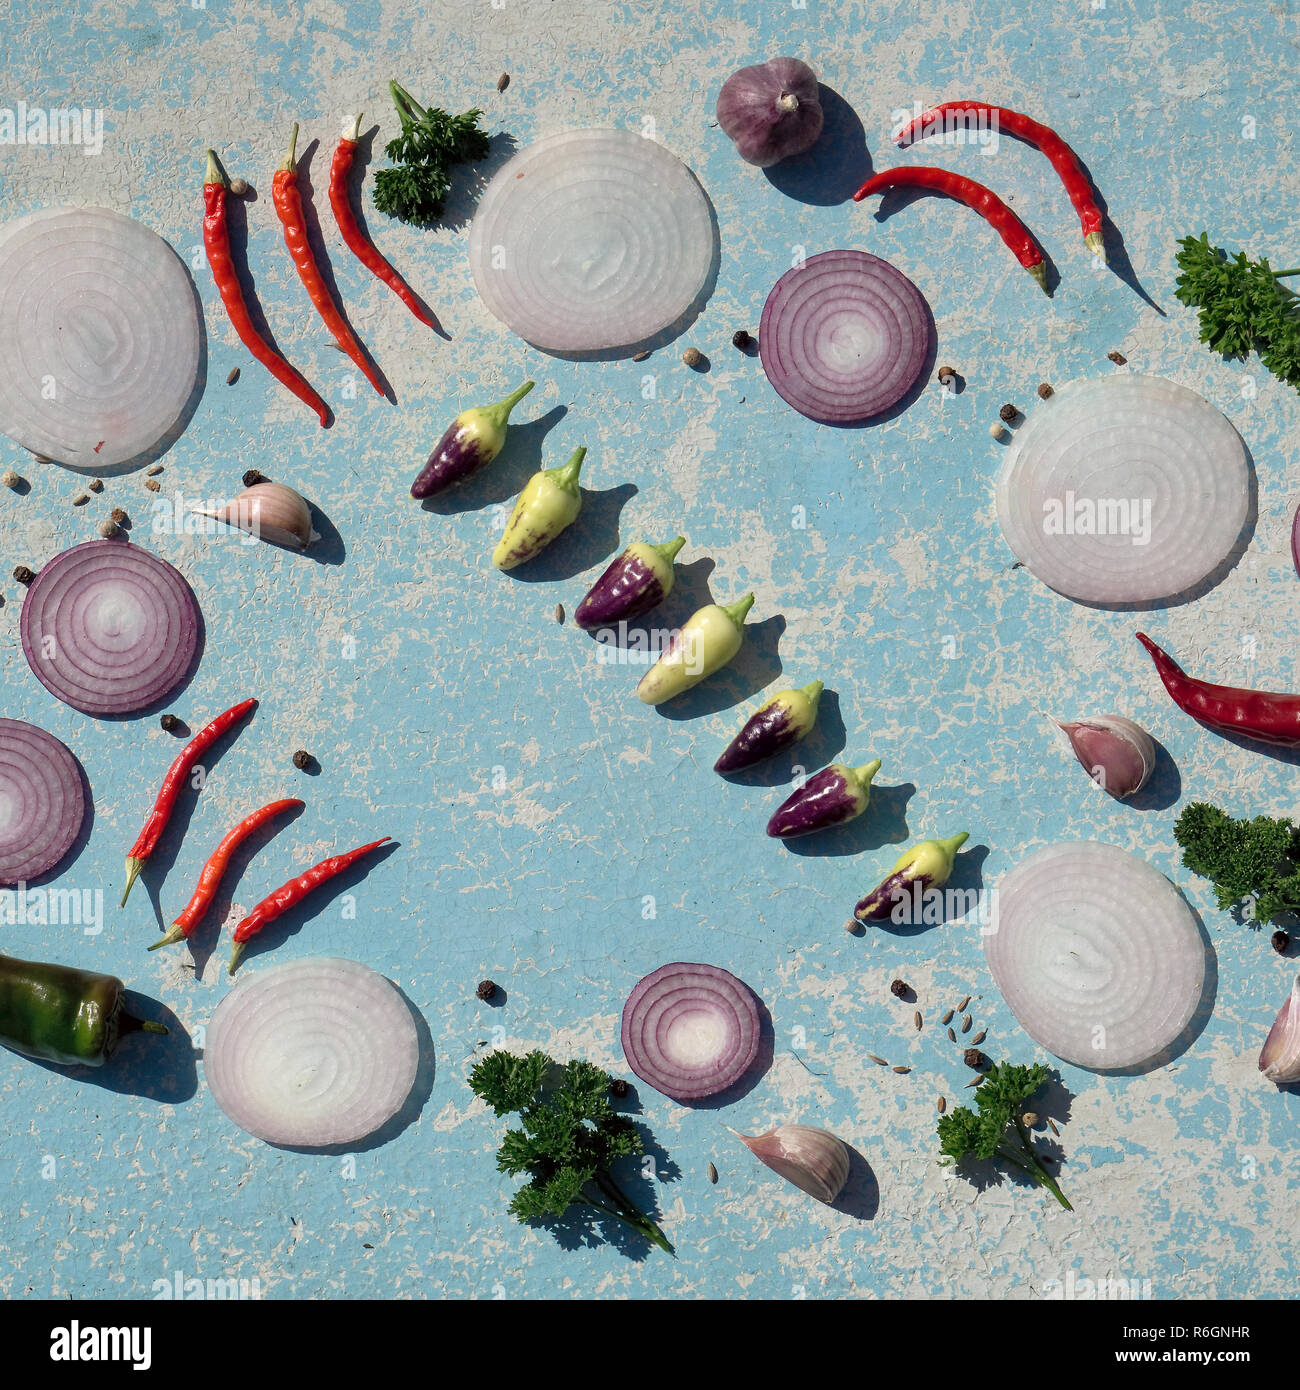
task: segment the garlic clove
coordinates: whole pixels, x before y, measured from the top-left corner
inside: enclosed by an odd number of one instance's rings
[[[1155,745],[1149,734],[1134,722],[1121,716],[1109,715],[1062,722],[1055,721],[1066,737],[1079,762],[1098,785],[1119,800],[1131,796],[1145,786],[1155,766]]]
[[[214,510],[191,507],[196,514],[212,517],[273,545],[300,550],[319,537],[312,530],[310,506],[300,494],[283,484],[264,481],[244,489],[221,508]]]
[[[796,1124],[779,1126],[763,1135],[748,1136],[732,1130],[760,1161],[798,1188],[826,1204],[834,1202],[847,1182],[850,1168],[850,1150],[837,1136],[821,1128]]]
[[[1300,976],[1296,977],[1290,994],[1278,1014],[1261,1051],[1258,1064],[1260,1070],[1267,1079],[1279,1085],[1300,1081]]]

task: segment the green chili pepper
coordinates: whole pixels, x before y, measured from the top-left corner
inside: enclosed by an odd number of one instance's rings
[[[165,1035],[168,1030],[161,1024],[136,1018],[124,1010],[125,985],[116,977],[55,964],[24,961],[0,955],[0,1043],[27,1056],[64,1065],[100,1066],[112,1055],[122,1035],[137,1031]]]
[[[499,570],[510,570],[536,555],[577,518],[581,508],[579,474],[586,452],[586,448],[578,448],[566,464],[556,468],[540,471],[531,477],[517,501],[503,535],[493,553],[492,562]]]

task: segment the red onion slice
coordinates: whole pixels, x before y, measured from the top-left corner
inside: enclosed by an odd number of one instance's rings
[[[629,996],[622,1015],[621,1036],[622,1048],[633,1071],[644,1081],[667,1096],[680,1101],[699,1099],[722,1092],[739,1080],[752,1065],[758,1053],[761,1027],[757,1003],[748,986],[726,970],[705,964],[670,963],[642,979]]]
[[[0,429],[25,448],[73,468],[100,473],[124,471],[121,465],[144,462],[178,423],[195,393],[201,353],[201,328],[195,292],[186,269],[171,247],[145,225],[102,207],[43,209],[0,228],[0,342],[18,345],[0,376]]]
[[[917,287],[890,263],[857,250],[833,250],[814,255],[782,276],[769,294],[762,313],[759,337],[760,358],[771,385],[788,404],[813,420],[840,424],[863,421],[887,411],[906,395],[924,369],[933,338],[929,310]]]
[[[595,129],[558,132],[516,153],[494,176],[478,204],[469,235],[469,259],[476,287],[488,309],[518,335],[539,348],[558,353],[630,348],[677,324],[700,300],[714,268],[717,240],[708,199],[689,168],[653,140],[628,131]]]
[[[276,965],[246,978],[225,996],[214,1011],[206,1032],[203,1067],[214,1098],[225,1114],[244,1131],[273,1144],[312,1148],[352,1142],[374,1133],[400,1110],[414,1087],[419,1063],[419,1038],[409,1010],[398,990],[376,971],[344,958],[312,958]]]
[[[1112,845],[1084,841],[1055,844],[1034,852],[1008,873],[995,888],[996,918],[983,943],[992,974],[1009,1007],[1030,1036],[1061,1059],[1095,1071],[1147,1069],[1161,1064],[1192,1021],[1200,1003],[1206,975],[1206,951],[1193,914],[1175,887],[1147,862]]]
[[[73,846],[81,830],[85,812],[83,774],[77,759],[63,743],[35,725],[0,717],[0,886],[10,886],[35,880],[58,864]]]
[[[1222,567],[1236,545],[1249,510],[1252,478],[1243,441],[1222,414],[1194,391],[1158,377],[1124,375],[1071,383],[1037,406],[1017,436],[997,483],[997,514],[1009,547],[1036,577],[1068,598],[1091,603],[1151,603],[1183,595]]]
[[[143,711],[168,696],[188,673],[196,652],[201,619],[198,604],[187,582],[173,566],[130,543],[99,539],[76,546],[49,561],[30,586],[23,603],[20,626],[24,654],[35,675],[52,695],[82,712],[97,715],[127,715]]]

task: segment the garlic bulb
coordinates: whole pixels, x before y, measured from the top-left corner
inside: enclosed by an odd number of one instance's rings
[[[826,1203],[834,1202],[847,1182],[850,1168],[850,1150],[838,1137],[824,1129],[797,1124],[780,1126],[760,1136],[748,1136],[732,1130],[761,1162],[803,1191]]]
[[[285,485],[263,481],[244,489],[222,508],[215,510],[191,508],[197,514],[212,517],[268,543],[300,550],[319,537],[312,530],[310,506],[301,495]]]
[[[1146,784],[1155,766],[1155,745],[1149,734],[1134,722],[1120,716],[1109,715],[1056,723],[1066,736],[1079,762],[1098,785],[1118,799],[1132,796]]]
[[[1300,977],[1298,975],[1291,992],[1278,1014],[1261,1051],[1258,1066],[1266,1078],[1279,1085],[1300,1081]]]

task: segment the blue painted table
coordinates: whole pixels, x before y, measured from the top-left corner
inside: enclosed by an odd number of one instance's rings
[[[1202,601],[1142,618],[1198,674],[1293,689],[1295,578],[1287,552],[1300,403],[1254,361],[1226,365],[1197,345],[1194,318],[1172,298],[1174,241],[1190,231],[1291,264],[1298,174],[1286,102],[1260,100],[1257,74],[1286,71],[1298,39],[1293,7],[1031,3],[1021,8],[844,3],[650,5],[453,0],[426,21],[397,3],[143,5],[105,0],[92,16],[7,15],[5,103],[103,108],[103,149],[0,147],[0,185],[8,215],[58,203],[100,203],[131,213],[168,238],[190,265],[207,314],[207,391],[151,496],[131,474],[74,510],[80,479],[0,451],[33,482],[30,495],[0,497],[4,566],[39,565],[121,505],[143,543],[187,574],[207,616],[206,656],[175,710],[194,725],[251,691],[264,703],[182,818],[126,912],[115,909],[122,860],[175,743],[151,721],[103,723],[56,704],[28,673],[16,638],[21,591],[6,578],[0,619],[5,714],[45,726],[76,750],[94,787],[94,829],[59,884],[105,894],[104,928],[6,926],[4,949],[112,971],[175,1014],[174,1038],[158,1052],[133,1043],[102,1077],[64,1075],[0,1056],[0,1294],[158,1298],[194,1279],[241,1279],[264,1297],[1042,1296],[1058,1281],[1126,1277],[1157,1296],[1289,1293],[1298,1255],[1290,1185],[1298,1101],[1259,1082],[1254,1055],[1294,972],[1180,868],[1170,830],[1179,798],[1211,796],[1244,813],[1294,813],[1294,765],[1210,737],[1169,705],[1133,637],[1133,616],[1072,606],[1013,565],[994,520],[991,421],[1004,400],[1028,406],[1036,386],[1112,371],[1108,351],[1200,390],[1240,428],[1259,471],[1259,517],[1242,563]],[[464,254],[473,190],[455,196],[444,228],[423,234],[369,214],[379,242],[443,316],[451,341],[432,337],[325,232],[346,308],[396,389],[396,408],[357,383],[311,314],[281,247],[268,190],[294,118],[317,209],[343,117],[362,108],[391,134],[388,77],[455,111],[477,103],[520,144],[571,125],[645,128],[696,169],[718,212],[722,260],[716,291],[687,336],[642,364],[558,362],[515,340],[477,301]],[[997,996],[973,924],[956,920],[911,937],[845,934],[848,910],[908,839],[966,827],[986,884],[1039,843],[1094,836],[1144,854],[1201,909],[1217,952],[1218,1006],[1197,1043],[1166,1070],[1127,1080],[1061,1068],[1072,1099],[1061,1137],[1073,1217],[1015,1182],[981,1192],[935,1165],[935,1098],[960,1099],[967,1074],[936,1018],[968,992],[995,1055],[1040,1056]],[[232,914],[320,856],[389,832],[401,846],[352,888],[299,918],[271,960],[332,953],[363,960],[397,982],[426,1018],[436,1062],[419,1118],[385,1146],[330,1157],[281,1152],[235,1131],[210,1099],[194,1045],[226,986],[209,927],[194,960],[143,948],[180,907],[210,846],[243,809],[294,792],[309,804],[222,899]],[[771,1011],[775,1057],[759,1084],[727,1110],[682,1108],[642,1087],[643,1115],[666,1157],[635,1192],[658,1199],[678,1260],[607,1244],[573,1250],[510,1221],[493,1157],[502,1126],[471,1099],[464,1076],[484,1043],[586,1056],[621,1070],[617,1016],[636,979],[675,958],[710,960],[740,973]],[[868,248],[904,269],[933,305],[939,352],[968,382],[955,398],[929,387],[908,411],[875,429],[830,430],[791,413],[729,340],[796,256],[838,246]],[[1073,141],[1105,196],[1132,271],[1096,268],[1047,161],[1009,139],[988,155],[947,147],[925,157],[993,183],[1031,223],[1061,275],[1048,301],[974,213],[931,198],[881,220],[846,199],[866,170],[892,162],[889,128],[916,104],[967,92],[1037,114]],[[671,623],[704,597],[757,592],[749,640],[734,668],[661,715],[630,698],[638,670],[602,662],[567,613],[620,541],[689,536]],[[757,693],[817,677],[829,692],[807,759],[884,760],[874,809],[837,843],[781,847],[760,832],[791,776],[788,760],[757,785],[722,785],[710,763]],[[245,354],[224,317],[197,248],[205,145],[259,190],[247,207],[249,264],[274,333],[339,414],[327,434]],[[711,121],[718,84],[734,67],[786,50],[808,57],[832,90],[835,158],[764,173],[743,165]],[[312,561],[224,537],[177,534],[156,503],[228,497],[253,465],[309,495],[335,532]],[[1096,794],[1041,716],[1117,710],[1141,719],[1169,750],[1178,773],[1141,809]],[[496,398],[526,375],[539,382],[498,465],[436,513],[406,499],[409,477],[458,407]],[[508,579],[486,564],[506,504],[541,460],[557,461],[588,445],[585,518],[538,564]],[[827,1210],[762,1169],[727,1132],[795,1120],[832,1127],[871,1165],[847,1210]],[[901,973],[918,992],[925,1029],[886,990]],[[500,1008],[473,997],[485,975],[506,989]],[[301,745],[322,765],[308,781],[288,761]],[[687,342],[711,358],[702,374],[677,360]],[[913,1068],[906,1076],[872,1065],[868,1051]]]

